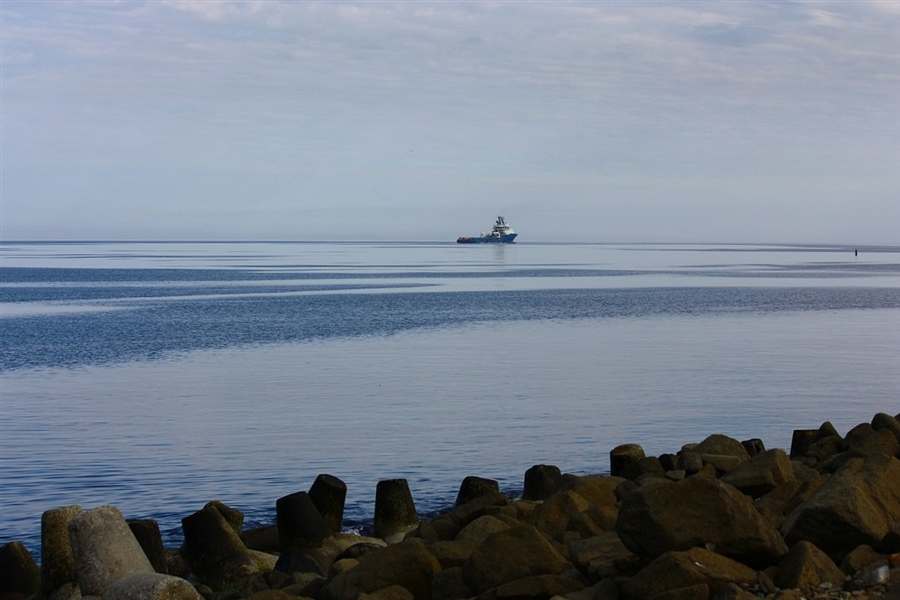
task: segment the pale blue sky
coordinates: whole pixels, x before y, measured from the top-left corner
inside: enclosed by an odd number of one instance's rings
[[[0,9],[2,56],[2,197],[0,231],[3,239],[267,239],[448,240],[480,232],[501,212],[520,233],[520,241],[616,241],[900,243],[900,2],[359,2],[71,2],[3,0]]]

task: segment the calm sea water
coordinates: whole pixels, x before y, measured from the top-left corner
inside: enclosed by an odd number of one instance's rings
[[[711,433],[762,439],[767,447],[789,448],[792,430],[831,420],[842,433],[877,412],[900,413],[900,247],[884,247],[786,246],[535,244],[461,246],[449,243],[3,243],[0,249],[0,543],[20,539],[38,556],[41,512],[58,506],[115,504],[130,518],[157,518],[169,543],[178,543],[181,519],[216,498],[245,512],[249,524],[272,523],[276,498],[308,488],[319,473],[331,473],[348,483],[346,526],[365,527],[374,513],[375,486],[380,479],[406,477],[422,514],[450,506],[465,475],[494,478],[511,495],[521,490],[525,470],[536,464],[555,464],[568,473],[608,473],[608,450],[621,443],[639,442],[650,455],[674,451]]]

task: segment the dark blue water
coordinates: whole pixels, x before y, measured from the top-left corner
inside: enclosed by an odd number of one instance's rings
[[[450,505],[465,475],[492,477],[511,493],[521,488],[525,469],[546,462],[576,474],[608,470],[608,450],[622,442],[639,442],[651,453],[672,452],[713,432],[787,448],[793,428],[818,426],[825,419],[845,430],[881,411],[900,413],[900,248],[867,246],[857,257],[848,247],[519,244],[502,248],[458,247],[452,244],[3,243],[0,250],[0,540],[22,539],[37,552],[40,514],[53,506],[115,504],[129,517],[158,518],[170,544],[178,541],[180,519],[215,497],[246,512],[250,524],[271,522],[277,497],[308,488],[318,473],[328,472],[348,482],[347,526],[363,526],[371,520],[377,480],[406,477],[422,514]]]

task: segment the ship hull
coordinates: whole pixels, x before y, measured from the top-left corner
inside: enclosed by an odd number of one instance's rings
[[[513,243],[518,234],[515,233],[498,236],[459,237],[456,243]]]

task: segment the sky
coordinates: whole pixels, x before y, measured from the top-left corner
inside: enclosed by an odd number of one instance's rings
[[[357,240],[450,241],[488,229],[501,213],[519,234],[519,241],[900,244],[900,2],[615,1],[367,2],[74,1],[1,0],[0,19],[0,240]]]

